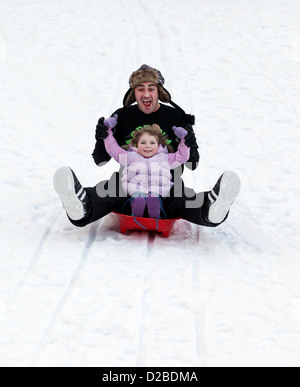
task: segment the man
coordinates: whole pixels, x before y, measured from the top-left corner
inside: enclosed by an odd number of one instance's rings
[[[172,130],[172,126],[183,127],[189,132],[184,141],[190,149],[190,159],[185,165],[192,170],[197,169],[199,158],[198,147],[193,129],[194,117],[187,114],[177,105],[172,101],[170,93],[164,87],[164,79],[160,71],[144,64],[130,76],[129,83],[130,87],[123,100],[123,108],[119,109],[112,115],[118,118],[114,136],[120,146],[126,145],[126,141],[130,140],[131,134],[136,129],[147,125],[158,124],[167,135],[175,152],[178,146],[178,140]],[[226,171],[219,179],[211,191],[196,194],[192,189],[185,187],[180,177],[182,169],[174,170],[174,185],[169,197],[163,199],[163,208],[167,218],[181,217],[189,222],[208,227],[215,227],[224,222],[228,215],[230,208],[240,189],[240,179],[233,171]],[[115,172],[109,181],[101,182],[95,187],[89,188],[83,188],[73,171],[68,167],[60,167],[54,175],[54,186],[61,199],[70,221],[76,226],[82,227],[103,217],[113,211],[124,213],[128,212],[127,199],[119,183],[119,174]],[[93,155],[95,163],[100,166],[108,162],[110,158],[105,149],[103,140],[107,135],[107,129],[104,118],[100,118],[96,128],[96,143]],[[164,104],[169,103],[172,107]]]

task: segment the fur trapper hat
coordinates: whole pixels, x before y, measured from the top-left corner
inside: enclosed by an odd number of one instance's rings
[[[161,102],[169,103],[171,99],[170,93],[163,87],[165,81],[160,71],[156,69],[144,64],[137,70],[132,73],[129,79],[129,84],[130,88],[125,95],[123,103],[126,108],[136,101],[134,93],[134,89],[139,85],[144,82],[152,82],[156,84],[158,88],[158,95]]]
[[[160,101],[165,103],[169,103],[181,113],[187,125],[191,125],[191,126],[195,124],[195,118],[193,115],[187,114],[185,112],[182,108],[172,101],[170,94],[164,87],[165,80],[160,71],[145,64],[139,68],[139,69],[132,73],[129,79],[129,84],[130,88],[125,95],[123,101],[123,105],[124,109],[136,102],[134,90],[138,85],[144,82],[152,82],[157,84],[158,90],[158,96]]]

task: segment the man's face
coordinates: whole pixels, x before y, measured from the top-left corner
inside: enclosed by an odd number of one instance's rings
[[[134,91],[139,110],[141,110],[143,113],[148,114],[152,113],[159,109],[160,105],[159,106],[158,93],[158,88],[156,84],[151,82],[144,82],[137,86]]]

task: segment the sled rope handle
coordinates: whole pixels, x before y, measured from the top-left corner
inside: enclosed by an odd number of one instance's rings
[[[127,199],[123,206],[122,210],[122,214],[124,214],[124,211],[127,204],[129,201],[130,203],[135,199],[132,197],[128,199]],[[164,218],[167,219],[167,217],[163,207],[162,199],[163,198],[159,197],[160,202],[160,206],[161,210],[163,213]],[[140,222],[138,222],[135,216],[136,215],[131,214],[132,217],[134,217],[134,222],[135,222],[141,227],[145,230],[147,230],[147,227],[142,225]],[[159,219],[163,219],[160,217],[156,219],[154,219],[156,222],[156,231],[158,230],[159,226]]]
[[[134,222],[135,222],[141,227],[145,230],[147,230],[147,228],[137,221],[136,217],[134,217]],[[134,216],[133,214],[132,216]]]

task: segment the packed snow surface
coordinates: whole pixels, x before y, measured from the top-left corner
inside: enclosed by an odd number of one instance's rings
[[[71,0],[0,0],[0,150],[1,154],[0,227],[1,248],[0,269],[0,366],[208,366],[300,366],[299,143],[300,95],[300,2],[295,0]],[[52,185],[52,177],[56,169],[64,164],[72,167],[84,186],[93,186],[111,175],[119,166],[112,161],[102,168],[96,166],[91,157],[94,144],[94,130],[99,117],[109,115],[122,105],[122,99],[128,88],[128,76],[144,62],[160,69],[174,101],[196,116],[196,131],[201,153],[201,163],[196,172],[185,171],[185,184],[199,191],[210,189],[224,170],[232,169],[241,176],[242,189],[226,223],[215,229],[201,227],[179,220],[169,239],[147,232],[133,232],[121,235],[115,214],[81,229],[70,224]]]

